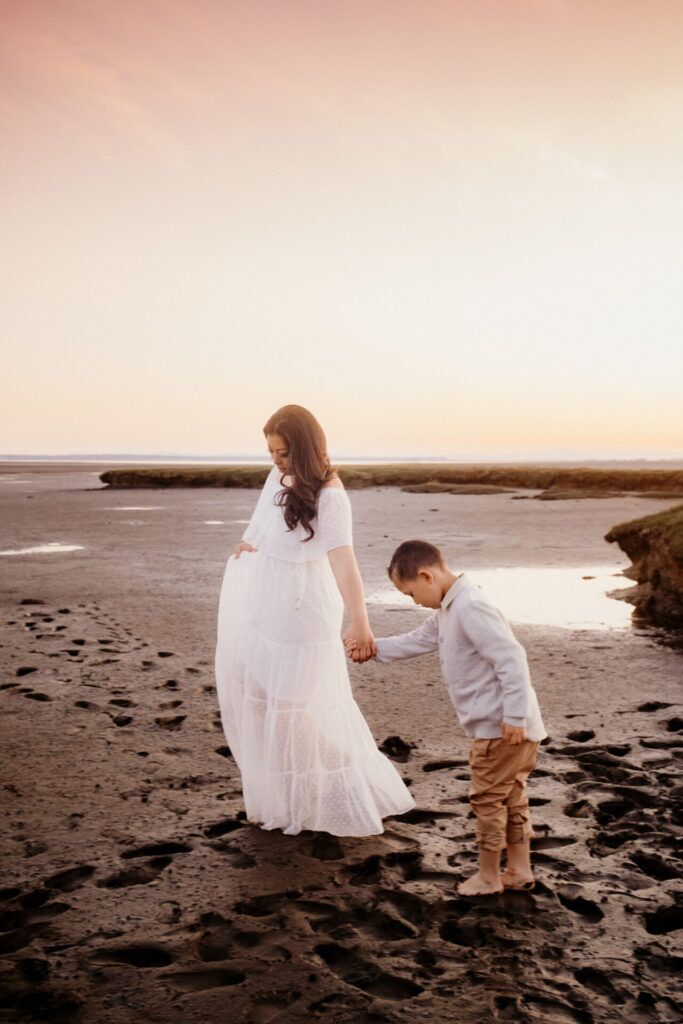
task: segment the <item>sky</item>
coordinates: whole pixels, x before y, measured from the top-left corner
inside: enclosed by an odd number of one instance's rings
[[[257,453],[264,447],[262,424],[276,408],[291,401],[310,407],[326,430],[332,455],[478,457],[683,457],[683,4],[676,0],[85,0],[0,0],[0,215],[3,237],[0,270],[3,399],[0,405],[0,453],[100,452]]]

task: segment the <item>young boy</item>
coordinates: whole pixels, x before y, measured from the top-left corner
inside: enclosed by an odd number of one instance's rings
[[[376,661],[387,662],[438,650],[443,675],[460,722],[472,742],[469,756],[472,778],[470,802],[475,813],[479,861],[478,872],[460,884],[457,891],[466,896],[493,894],[506,888],[532,889],[534,882],[530,859],[531,827],[525,781],[535,765],[538,745],[546,735],[535,692],[531,684],[525,651],[515,637],[505,617],[465,573],[452,572],[438,548],[423,540],[402,542],[393,555],[387,572],[395,586],[419,605],[438,610],[414,631],[376,641]],[[356,662],[361,660],[351,640],[346,651]],[[507,867],[500,875],[501,851],[507,847]]]

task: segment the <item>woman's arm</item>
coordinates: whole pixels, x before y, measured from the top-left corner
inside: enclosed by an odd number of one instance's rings
[[[272,503],[272,499],[277,486],[277,467],[273,466],[267,477],[261,490],[255,507],[249,522],[242,536],[242,541],[235,546],[233,554],[235,558],[239,558],[242,552],[255,552],[260,539],[261,528],[268,505]]]
[[[353,549],[349,544],[328,550],[328,558],[349,617],[349,623],[343,635],[344,642],[355,641],[357,653],[364,660],[374,656],[376,648],[365,605],[363,584]]]

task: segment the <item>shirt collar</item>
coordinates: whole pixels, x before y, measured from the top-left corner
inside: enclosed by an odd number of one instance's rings
[[[440,606],[441,610],[446,610],[455,598],[462,590],[466,580],[466,573],[461,573],[452,584],[442,599]]]

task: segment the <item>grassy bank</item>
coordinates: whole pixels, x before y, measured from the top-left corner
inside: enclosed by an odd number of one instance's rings
[[[659,625],[678,628],[683,628],[683,504],[668,510],[614,526],[605,537],[607,541],[617,543],[633,563],[627,574],[637,581],[637,585],[627,597],[642,615]]]
[[[459,465],[398,463],[388,464],[342,466],[338,472],[348,489],[382,486],[411,487],[424,486],[435,492],[453,486],[475,486],[546,490],[556,489],[571,492],[583,492],[583,496],[608,492],[635,492],[683,497],[683,470],[641,470],[570,468],[544,466],[506,465]],[[269,471],[269,466],[174,466],[114,469],[103,472],[99,479],[112,488],[191,487],[253,488],[261,486]]]

